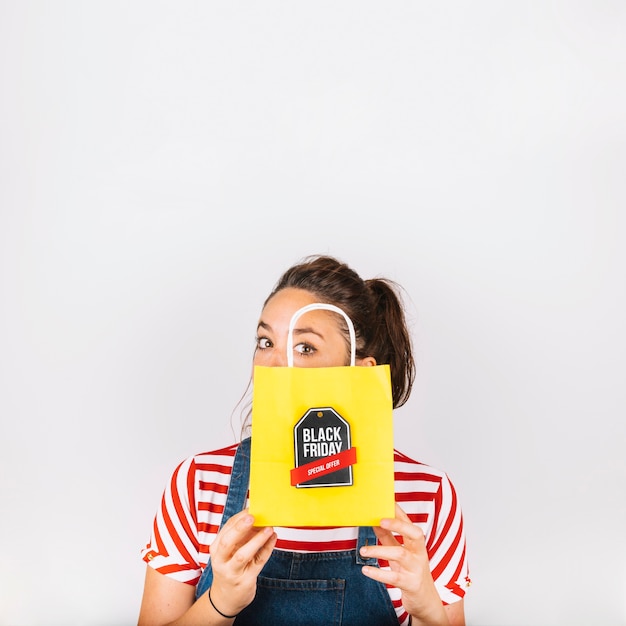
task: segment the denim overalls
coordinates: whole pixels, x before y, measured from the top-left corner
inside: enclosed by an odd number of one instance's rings
[[[372,527],[360,527],[356,550],[312,553],[303,553],[275,550],[257,578],[257,592],[253,601],[235,619],[236,626],[258,625],[270,626],[398,626],[399,622],[387,590],[384,585],[365,576],[361,571],[362,564],[378,566],[376,559],[364,559],[359,554],[359,548],[364,545],[377,543]],[[249,483],[250,437],[242,441],[236,452],[223,516],[222,525],[233,515],[245,507]],[[212,570],[210,559],[196,587],[196,599],[206,592],[212,583]]]

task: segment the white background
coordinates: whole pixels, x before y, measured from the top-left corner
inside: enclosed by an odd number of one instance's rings
[[[418,380],[410,403],[396,414],[397,448],[450,473],[464,506],[473,583],[465,601],[471,626],[626,625],[625,293],[626,109],[626,3],[607,0],[567,2],[147,2],[16,1],[0,3],[0,625],[128,625],[136,622],[145,568],[139,556],[169,472],[187,455],[232,443],[239,429],[239,415],[230,416],[248,382],[257,316],[263,300],[282,271],[308,253],[336,254],[367,278],[382,274],[405,285],[418,358]]]

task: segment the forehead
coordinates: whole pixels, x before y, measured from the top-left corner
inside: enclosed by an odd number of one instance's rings
[[[284,325],[288,325],[291,318],[295,312],[303,307],[320,301],[319,297],[312,293],[306,290],[295,288],[285,288],[278,292],[268,301],[261,314],[261,321],[272,326]],[[339,315],[325,310],[314,310],[304,314],[298,321],[296,326],[301,328],[303,321],[306,326],[310,321],[319,324],[326,324],[341,325]]]
[[[274,294],[264,307],[262,314],[262,318],[268,315],[275,316],[286,316],[290,317],[300,308],[318,301],[315,295],[306,290],[294,288],[285,288]]]

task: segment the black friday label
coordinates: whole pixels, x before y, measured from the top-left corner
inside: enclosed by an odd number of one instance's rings
[[[291,471],[291,484],[299,488],[312,487],[349,486],[353,484],[352,466],[356,461],[356,450],[351,447],[351,435],[350,424],[331,407],[309,409],[294,427],[295,468]]]

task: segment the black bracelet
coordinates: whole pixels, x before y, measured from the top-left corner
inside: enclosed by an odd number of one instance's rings
[[[215,611],[223,617],[228,619],[232,619],[236,617],[237,617],[238,614],[232,615],[228,615],[221,612],[215,605],[211,597],[211,587],[209,587],[208,593],[208,597],[211,604]]]

